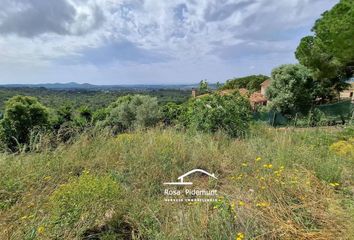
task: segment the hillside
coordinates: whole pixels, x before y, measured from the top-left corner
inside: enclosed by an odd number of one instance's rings
[[[18,95],[29,96],[33,96],[39,99],[44,104],[49,107],[58,108],[65,104],[69,104],[75,108],[79,108],[81,106],[87,106],[94,110],[96,110],[107,106],[121,96],[134,93],[143,93],[147,95],[153,96],[158,98],[159,103],[163,104],[167,102],[175,102],[180,103],[185,101],[189,98],[191,94],[190,90],[166,89],[136,90],[123,90],[117,91],[113,90],[81,89],[49,89],[41,87],[0,87],[0,111],[1,113],[4,109],[5,102],[12,97]]]
[[[136,91],[157,90],[162,89],[177,90],[175,89],[184,90],[190,90],[194,88],[198,87],[198,84],[143,84],[132,84],[110,85],[99,85],[84,83],[68,82],[70,83],[52,83],[30,84],[0,84],[0,87],[9,88],[43,88],[53,90],[92,90],[99,91],[97,90],[120,91]],[[216,84],[210,84],[211,89],[216,89]]]
[[[221,134],[214,135],[177,131],[173,129],[156,129],[126,133],[114,137],[92,132],[82,135],[71,145],[62,145],[53,151],[46,150],[47,143],[44,138],[39,146],[40,152],[0,155],[0,199],[1,239],[319,239],[353,239],[354,208],[353,193],[354,176],[353,145],[353,128],[299,129],[275,129],[256,124],[243,140],[231,139]],[[165,202],[163,182],[169,181],[194,168],[204,169],[216,175],[218,179],[214,180],[198,175],[193,176],[194,187],[217,189],[217,202]]]

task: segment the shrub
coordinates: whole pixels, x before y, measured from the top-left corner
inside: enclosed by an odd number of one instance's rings
[[[83,119],[88,123],[91,122],[93,114],[91,109],[90,108],[86,106],[83,106],[79,108],[79,117]]]
[[[299,64],[291,64],[287,65],[282,65],[272,70],[272,79],[271,84],[267,90],[266,95],[270,101],[269,105],[272,110],[278,111],[286,115],[292,115],[298,112],[306,114],[310,108],[313,102],[313,93],[314,89],[313,80],[311,76],[310,71],[305,67]]]
[[[118,100],[109,106],[107,110],[108,114],[102,124],[99,123],[99,125],[108,126],[112,127],[116,132],[120,132],[133,129],[151,127],[157,124],[160,118],[160,113],[158,105],[157,99],[153,97],[140,95],[135,95],[133,96],[129,95],[118,98]]]
[[[72,106],[68,103],[65,103],[64,105],[59,108],[56,112],[56,114],[57,118],[55,124],[54,122],[54,127],[57,128],[58,128],[63,124],[66,122],[71,122],[73,119],[73,110]]]
[[[173,124],[177,123],[183,110],[183,106],[181,105],[179,105],[173,102],[170,102],[168,103],[162,107],[163,122],[167,125]]]
[[[221,96],[218,94],[213,94],[191,100],[188,104],[187,109],[183,117],[184,124],[190,128],[206,132],[212,132],[223,131],[229,135],[229,136],[236,137],[242,136],[247,130],[249,126],[249,122],[251,119],[251,108],[248,100],[243,97],[238,93],[226,96]]]
[[[4,118],[0,122],[0,137],[4,145],[11,150],[17,150],[18,146],[24,144],[28,144],[30,140],[30,135],[31,131],[45,127],[49,121],[49,117],[48,111],[37,99],[33,97],[23,96],[15,96],[10,99],[6,102],[5,109]]]
[[[67,234],[72,234],[78,236],[82,234],[86,230],[100,224],[104,224],[108,213],[113,214],[119,214],[116,212],[117,206],[120,206],[122,194],[122,189],[118,183],[108,176],[95,176],[90,174],[85,170],[83,174],[78,178],[74,179],[68,183],[62,185],[50,196],[49,201],[51,219],[50,226],[51,226],[50,231],[52,235],[61,236],[67,236]],[[68,227],[74,230],[72,233],[67,233],[61,232],[62,227]]]
[[[107,116],[108,116],[107,110],[106,108],[102,108],[97,110],[93,113],[92,118],[93,123],[97,123],[99,121],[104,121]]]
[[[330,150],[334,152],[338,155],[344,157],[351,157],[353,160],[354,156],[354,137],[353,137],[346,141],[342,140],[341,140],[332,144],[330,147]]]

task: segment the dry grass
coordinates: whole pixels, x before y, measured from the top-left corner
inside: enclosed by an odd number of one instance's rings
[[[17,155],[1,155],[0,160],[0,239],[95,239],[236,239],[238,233],[245,239],[353,239],[354,205],[352,198],[354,161],[332,152],[329,147],[336,139],[338,132],[321,130],[297,131],[293,130],[285,131],[255,126],[250,135],[243,140],[230,139],[222,134],[211,135],[176,131],[172,129],[155,129],[147,131],[122,134],[116,137],[108,137],[101,134],[95,135],[84,134],[75,144],[60,147],[54,151],[47,151]],[[61,184],[70,185],[87,172],[99,179],[109,177],[122,187],[122,195],[113,209],[110,201],[105,204],[105,198],[90,198],[90,190],[82,200],[89,205],[87,208],[77,207],[81,218],[72,225],[66,225],[59,220],[53,221],[53,204],[61,204],[60,200],[52,202]],[[210,181],[206,178],[194,176],[195,185],[219,189],[219,201],[214,203],[167,203],[163,201],[163,182],[173,180],[185,172],[195,168],[201,168],[218,175],[218,181]],[[101,216],[96,222],[87,216]]]

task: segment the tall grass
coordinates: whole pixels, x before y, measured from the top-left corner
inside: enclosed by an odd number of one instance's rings
[[[229,138],[221,133],[213,135],[178,131],[171,129],[156,129],[121,134],[115,137],[102,134],[85,133],[71,145],[61,145],[56,150],[0,156],[0,239],[234,239],[238,237],[244,239],[353,239],[354,205],[352,198],[354,161],[347,157],[340,156],[330,150],[330,145],[335,142],[342,131],[277,129],[257,125],[252,127],[251,133],[242,140]],[[219,180],[213,182],[199,175],[193,178],[194,184],[218,189],[219,201],[212,203],[167,203],[163,201],[163,182],[174,180],[183,173],[196,168],[200,168],[216,174]],[[118,185],[120,193],[111,195],[112,181]]]

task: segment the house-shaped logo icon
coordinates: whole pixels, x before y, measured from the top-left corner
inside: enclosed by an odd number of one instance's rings
[[[184,182],[184,178],[196,172],[199,172],[207,175],[215,179],[217,179],[217,176],[216,178],[215,174],[208,173],[207,171],[200,169],[194,169],[178,177],[179,182],[166,182],[162,184],[167,185],[191,185],[194,183],[190,182]]]

